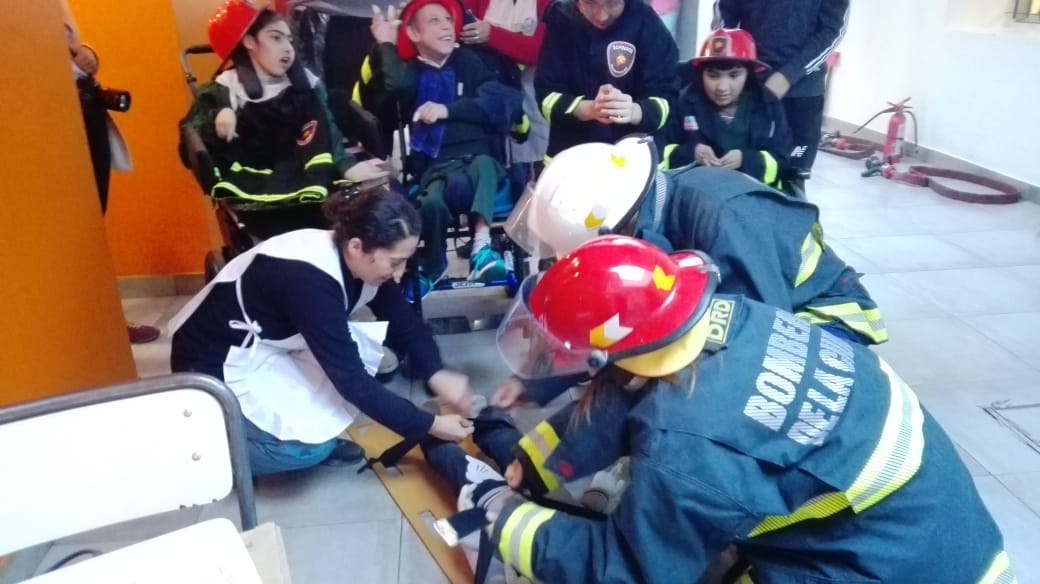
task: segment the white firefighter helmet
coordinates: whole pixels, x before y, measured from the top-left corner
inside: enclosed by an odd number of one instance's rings
[[[632,134],[615,143],[586,143],[569,148],[559,153],[549,162],[533,187],[529,186],[508,219],[505,228],[510,238],[532,255],[541,258],[562,256],[586,241],[606,232],[612,232],[625,227],[634,216],[653,183],[658,160],[656,147],[651,136]]]

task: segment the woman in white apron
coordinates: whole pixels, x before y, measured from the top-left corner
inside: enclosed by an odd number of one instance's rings
[[[304,229],[271,238],[235,258],[171,320],[172,343],[171,364],[172,371],[197,371],[225,380],[237,396],[245,418],[253,474],[260,475],[312,467],[331,457],[360,460],[362,453],[357,446],[338,438],[360,411],[405,438],[429,434],[445,440],[459,441],[473,431],[469,421],[458,415],[435,415],[418,409],[411,401],[393,394],[372,377],[381,358],[384,335],[406,349],[431,390],[461,412],[468,408],[470,396],[467,377],[444,369],[439,350],[428,328],[404,299],[398,284],[406,263],[417,247],[420,222],[416,209],[400,194],[375,189],[349,197],[333,196],[324,205],[333,230]],[[348,323],[349,314],[367,304],[380,322]]]

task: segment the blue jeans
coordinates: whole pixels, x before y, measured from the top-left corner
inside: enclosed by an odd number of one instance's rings
[[[337,438],[318,444],[312,444],[291,440],[282,440],[260,429],[247,419],[243,418],[245,423],[248,452],[252,474],[258,476],[305,469],[316,466],[324,461],[330,456],[337,444]]]

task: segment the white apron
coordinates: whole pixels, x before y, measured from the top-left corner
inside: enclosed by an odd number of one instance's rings
[[[262,430],[283,440],[293,440],[313,444],[325,442],[341,434],[356,417],[358,410],[338,393],[300,334],[280,340],[263,340],[261,326],[246,314],[241,290],[241,277],[257,255],[304,261],[313,265],[334,278],[344,290],[344,320],[348,303],[338,252],[332,240],[332,231],[305,229],[273,237],[236,257],[169,322],[171,335],[191,316],[217,283],[234,282],[242,319],[229,321],[229,328],[248,331],[242,345],[229,347],[223,370],[225,382],[237,396],[244,416]],[[374,375],[383,354],[382,344],[389,323],[385,322],[349,322],[350,331],[369,375]],[[375,296],[379,288],[365,284],[352,312],[365,305]]]
[[[529,137],[523,144],[510,141],[511,162],[519,163],[542,162],[546,152],[548,143],[549,128],[541,113],[534,91],[534,67],[523,67],[521,78],[523,89],[523,109],[531,124]],[[538,23],[537,0],[490,0],[483,19],[492,24],[509,31],[533,37]]]

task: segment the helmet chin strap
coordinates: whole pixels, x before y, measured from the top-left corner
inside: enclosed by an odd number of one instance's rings
[[[658,169],[655,169],[654,188],[655,193],[654,208],[654,219],[653,230],[656,232],[660,231],[660,226],[663,219],[663,215],[667,194],[667,182],[664,173]]]

